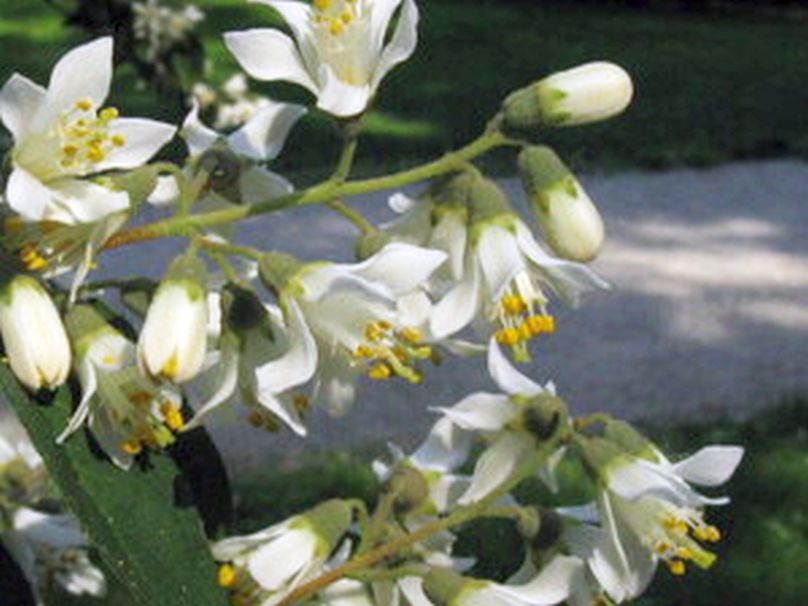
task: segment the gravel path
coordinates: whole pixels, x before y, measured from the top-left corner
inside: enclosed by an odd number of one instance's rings
[[[793,160],[731,164],[707,170],[681,170],[659,173],[630,172],[612,176],[590,176],[581,180],[604,214],[609,240],[594,267],[615,289],[589,297],[577,312],[553,308],[558,316],[558,332],[545,340],[528,372],[541,382],[552,378],[575,412],[603,409],[626,417],[679,420],[721,414],[741,415],[777,401],[779,397],[808,390],[808,305],[808,164]],[[318,413],[311,420],[311,435],[305,442],[290,435],[273,436],[223,423],[213,429],[226,454],[239,470],[254,470],[296,457],[306,449],[332,449],[378,444],[389,439],[412,445],[434,419],[425,407],[449,405],[471,390],[493,389],[481,360],[470,363],[450,361],[430,372],[424,385],[416,387],[394,383],[367,386],[363,401],[345,418],[335,420]],[[254,243],[302,253],[306,258],[349,259],[353,228],[329,213],[301,209],[283,216],[255,219],[243,228],[244,237]],[[390,217],[382,197],[363,197],[358,204],[374,221]],[[116,251],[103,265],[110,269],[133,264],[129,251]],[[162,245],[151,250],[157,267],[162,266],[169,247]],[[518,200],[521,191],[515,180],[504,180],[503,185]]]

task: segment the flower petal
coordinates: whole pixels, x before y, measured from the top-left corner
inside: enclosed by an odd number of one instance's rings
[[[363,262],[352,266],[345,266],[358,275],[372,282],[384,284],[395,295],[403,295],[411,292],[424,283],[429,277],[447,258],[446,253],[399,242],[394,242],[386,245],[375,254]]]
[[[74,413],[71,417],[66,428],[60,434],[56,440],[57,444],[62,444],[65,440],[82,426],[87,418],[90,411],[90,402],[97,390],[97,381],[96,370],[91,360],[86,358],[80,362],[78,370],[78,376],[82,392],[81,399]]]
[[[288,195],[294,191],[293,185],[282,176],[258,166],[252,166],[242,170],[239,180],[239,186],[241,197],[241,202],[245,204],[254,204]]]
[[[249,558],[248,567],[251,575],[256,582],[268,591],[278,591],[289,581],[314,558],[317,542],[316,536],[312,532],[301,530],[289,530],[256,550]]]
[[[39,110],[46,97],[46,90],[22,75],[15,73],[9,79],[0,91],[0,119],[18,143],[30,133],[30,125],[33,118]]]
[[[51,205],[53,194],[51,190],[24,169],[17,167],[12,172],[8,180],[5,194],[9,206],[21,215],[23,219],[30,221],[39,221],[46,218],[48,209]]]
[[[507,432],[497,439],[478,459],[474,470],[471,486],[457,502],[462,505],[466,505],[482,499],[500,486],[509,479],[526,456],[536,446],[533,438],[526,434]]]
[[[491,225],[484,228],[479,238],[476,253],[491,296],[491,300],[499,300],[503,295],[506,288],[516,275],[527,268],[514,235],[503,227],[496,225]]]
[[[507,395],[493,394],[482,392],[478,392],[465,397],[452,407],[446,408],[434,408],[433,410],[442,413],[460,428],[469,431],[496,432],[503,428],[517,412],[517,406],[511,402]]]
[[[291,388],[306,382],[314,375],[317,366],[318,356],[317,347],[298,304],[292,299],[285,299],[284,304],[291,347],[283,356],[255,369],[255,374],[258,386],[259,399],[263,397],[261,393],[266,392],[270,396],[281,393]]]
[[[46,104],[35,119],[38,125],[42,127],[63,112],[71,108],[80,99],[90,99],[96,108],[101,106],[108,94],[112,78],[113,60],[113,37],[104,37],[72,49],[62,57],[52,71],[47,91]]]
[[[725,483],[734,473],[744,454],[744,448],[737,446],[708,446],[700,450],[691,456],[673,465],[673,471],[685,480],[699,485],[710,486],[715,486]]]
[[[439,301],[434,307],[431,323],[431,332],[438,340],[447,337],[461,330],[471,322],[480,307],[481,301],[480,279],[479,270],[476,263],[468,262],[462,280]]]
[[[472,440],[472,434],[462,429],[448,417],[443,417],[437,421],[430,431],[426,439],[409,458],[415,466],[422,469],[444,472],[452,471],[464,463],[469,453]]]
[[[538,575],[526,584],[517,586],[509,585],[492,584],[491,588],[501,595],[505,595],[521,604],[533,606],[542,606],[559,603],[565,600],[570,593],[572,579],[584,564],[578,557],[556,556],[544,567]]]
[[[74,217],[74,221],[88,223],[96,221],[110,214],[129,208],[129,197],[126,192],[118,191],[113,191],[101,185],[88,181],[67,178],[51,182],[51,188],[58,202]]]
[[[204,393],[200,399],[204,400],[203,404],[196,412],[192,419],[183,427],[183,431],[191,430],[201,425],[208,414],[225,402],[234,394],[237,387],[239,355],[235,344],[226,339],[221,348],[221,353],[218,364],[201,375],[192,385]]]
[[[273,29],[254,29],[238,32],[229,32],[224,34],[225,44],[245,71],[256,79],[268,81],[282,80],[298,84],[317,94],[319,89],[307,71],[302,58],[293,40],[281,32]]]
[[[202,123],[199,117],[200,106],[194,99],[191,109],[185,119],[181,128],[180,133],[181,137],[185,140],[191,156],[198,156],[211,147],[222,135]]]
[[[355,116],[362,113],[367,107],[373,92],[370,85],[353,85],[340,80],[329,66],[322,64],[319,73],[320,89],[318,93],[317,107],[334,116],[344,118]]]
[[[302,437],[306,436],[308,432],[293,401],[287,397],[277,397],[268,391],[264,391],[259,393],[255,396],[259,403],[279,418],[291,429],[298,435]]]
[[[139,118],[121,118],[111,122],[109,126],[109,134],[123,137],[125,143],[119,147],[113,147],[104,160],[96,165],[95,170],[99,172],[111,169],[130,169],[142,165],[158,152],[161,148],[173,138],[177,129],[172,125],[154,120]]]
[[[488,368],[490,375],[500,389],[504,392],[510,395],[515,395],[534,396],[544,392],[545,389],[518,371],[502,353],[494,337],[489,340],[488,359]]]
[[[260,161],[274,159],[279,154],[292,127],[307,112],[303,106],[284,103],[271,102],[268,106],[256,112],[250,120],[227,138],[229,146],[238,154]]]
[[[397,26],[389,42],[382,52],[372,77],[371,88],[374,92],[386,74],[393,68],[410,57],[415,50],[417,43],[417,28],[419,17],[418,10],[414,0],[404,0]],[[374,6],[374,17],[379,8]],[[385,34],[382,30],[382,39]]]

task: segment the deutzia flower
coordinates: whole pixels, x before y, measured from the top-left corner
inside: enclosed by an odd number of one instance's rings
[[[444,606],[476,606],[480,605],[495,606],[546,606],[559,603],[567,599],[570,594],[572,580],[580,569],[582,564],[578,558],[563,556],[556,556],[533,578],[526,583],[518,585],[496,583],[492,581],[463,577],[447,570],[434,569],[423,579],[423,591],[419,599],[417,592],[411,592],[407,597],[414,601],[412,606],[429,606],[433,604]]]
[[[199,373],[205,360],[207,343],[208,303],[206,292],[207,271],[203,262],[190,253],[177,257],[171,264],[152,299],[138,340],[138,363],[142,371],[153,378],[164,379],[177,383],[187,382]]]
[[[80,531],[77,521],[73,517],[66,515],[45,514],[26,507],[20,507],[13,515],[10,529],[0,534],[0,541],[20,566],[23,573],[37,596],[38,605],[43,603],[38,596],[41,590],[55,583],[71,594],[101,597],[106,594],[106,583],[103,573],[90,562],[87,553],[87,541]]]
[[[728,481],[743,456],[743,449],[735,446],[709,446],[674,465],[652,446],[633,454],[603,438],[590,438],[580,443],[584,459],[600,480],[603,486],[597,504],[601,527],[599,538],[588,555],[587,563],[597,580],[611,598],[619,602],[639,595],[648,585],[660,560],[665,563],[672,574],[683,575],[689,562],[703,568],[710,568],[716,556],[704,548],[703,543],[718,541],[721,536],[718,529],[704,521],[703,510],[706,505],[720,505],[728,502],[727,498],[708,498],[695,491],[688,483],[716,486]]]
[[[572,305],[577,305],[583,292],[596,288],[608,288],[607,284],[584,265],[551,257],[542,250],[525,224],[510,208],[502,191],[493,182],[479,178],[469,190],[470,228],[462,279],[436,304],[432,318],[432,332],[437,339],[459,332],[480,313],[486,324],[492,324],[497,342],[510,346],[517,361],[529,360],[527,342],[540,334],[553,333],[556,324],[546,308],[549,300],[542,287],[547,288]]]
[[[66,379],[69,372],[71,361],[70,345],[58,311],[45,289],[32,277],[20,274],[9,277],[0,272],[0,333],[11,368],[17,378],[31,390],[50,389],[60,386]]]
[[[82,391],[81,400],[67,427],[57,440],[63,442],[86,422],[101,447],[117,466],[128,470],[135,456],[145,447],[162,448],[175,441],[172,432],[182,429],[184,422],[181,412],[181,398],[178,392],[168,387],[159,386],[138,371],[136,346],[110,325],[90,306],[82,304],[73,307],[67,317],[67,326],[75,345],[75,364]]]
[[[323,568],[343,537],[352,521],[352,508],[347,502],[331,499],[302,514],[297,515],[266,529],[250,535],[225,539],[212,545],[213,557],[222,564],[219,570],[219,584],[228,589],[234,602],[243,596],[264,606],[272,606],[280,601],[298,586],[317,575]]]
[[[419,360],[431,358],[431,348],[422,342],[423,336],[418,330],[400,324],[396,298],[415,291],[445,259],[444,253],[393,242],[360,264],[304,263],[276,252],[265,255],[260,264],[262,279],[277,295],[286,322],[291,348],[283,357],[257,369],[259,390],[276,394],[307,381],[316,374],[315,393],[335,411],[344,410],[354,399],[356,373],[365,372],[371,379],[383,380],[396,375],[417,384],[423,378],[415,366]]]
[[[477,460],[470,485],[457,502],[467,504],[480,500],[505,483],[538,446],[554,432],[557,425],[563,422],[563,403],[557,398],[552,383],[543,388],[514,369],[492,339],[489,346],[488,365],[490,374],[503,393],[499,394],[480,392],[469,395],[450,408],[439,408],[446,418],[463,430],[482,434],[491,443]],[[559,450],[539,474],[549,485],[554,486],[552,470],[564,450]]]
[[[196,387],[202,402],[195,416],[185,427],[186,431],[196,427],[215,409],[238,400],[248,409],[247,421],[254,427],[276,430],[280,420],[301,436],[308,433],[300,414],[309,403],[303,394],[290,392],[274,393],[267,389],[259,390],[257,369],[281,357],[290,347],[288,335],[281,323],[280,310],[264,305],[253,292],[231,284],[216,298],[222,312],[211,329],[218,344],[218,362],[202,375]],[[275,366],[275,372],[282,375],[291,383],[308,380],[297,377],[300,370],[293,364],[285,368]]]
[[[199,120],[199,105],[195,101],[192,109],[186,118],[180,133],[187,145],[191,157],[201,169],[209,170],[209,189],[198,203],[201,207],[209,210],[225,206],[229,203],[252,204],[293,192],[292,184],[281,176],[264,168],[260,164],[278,156],[292,127],[305,112],[305,108],[297,105],[276,102],[267,100],[266,105],[259,109],[241,128],[226,136],[211,129]],[[150,198],[151,203],[162,204],[175,201],[180,194],[175,181],[172,177],[164,177],[159,180],[158,188]]]
[[[5,191],[7,203],[27,221],[55,221],[68,224],[96,221],[112,213],[127,209],[130,203],[127,192],[115,191],[86,178],[113,169],[132,169],[144,163],[172,138],[175,130],[173,126],[151,120],[119,118],[117,109],[101,108],[109,90],[112,74],[112,38],[106,37],[78,47],[67,53],[54,67],[47,90],[18,74],[12,75],[0,92],[0,118],[14,137],[14,145],[11,151],[12,169]]]
[[[257,29],[225,33],[225,43],[247,73],[259,80],[284,80],[303,86],[317,96],[317,106],[330,114],[340,117],[350,117],[363,113],[385,75],[394,67],[409,58],[416,46],[418,13],[414,0],[315,0],[313,4],[284,0],[257,0],[279,12],[292,30],[295,40],[275,29]],[[398,22],[388,41],[387,34],[392,17],[400,5],[401,10]]]

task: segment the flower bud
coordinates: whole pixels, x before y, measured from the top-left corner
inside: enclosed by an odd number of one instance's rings
[[[550,147],[528,147],[519,154],[520,175],[544,238],[555,253],[563,258],[580,262],[588,262],[596,257],[602,246],[604,238],[604,227],[599,212],[577,180]]]
[[[625,70],[614,64],[606,62],[592,62],[564,71],[553,74],[508,96],[503,105],[506,126],[517,129],[528,129],[540,126],[571,126],[606,120],[624,111],[633,96],[633,85],[630,77]]]
[[[142,372],[152,377],[166,379],[176,383],[183,383],[195,377],[202,367],[206,355],[208,310],[206,292],[206,269],[203,263],[191,255],[183,255],[174,260],[157,290],[148,310],[138,343],[138,362]]]
[[[277,293],[284,289],[286,286],[294,277],[303,268],[304,264],[293,256],[282,253],[270,251],[264,254],[259,261],[258,267],[260,279],[270,291]]]
[[[392,241],[392,237],[388,233],[378,230],[374,230],[360,235],[356,242],[354,249],[355,258],[359,261],[364,261],[375,254]]]
[[[66,380],[71,364],[71,349],[66,333],[57,309],[47,292],[35,279],[25,275],[16,275],[0,282],[0,331],[9,363],[13,372],[20,381],[32,390],[58,387]]]

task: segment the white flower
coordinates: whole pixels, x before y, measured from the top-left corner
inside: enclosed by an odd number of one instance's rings
[[[555,323],[547,308],[549,300],[542,287],[548,288],[571,305],[577,305],[583,292],[596,288],[608,288],[607,284],[584,265],[551,257],[542,250],[527,227],[516,215],[505,213],[473,225],[466,253],[462,279],[436,304],[432,317],[432,334],[438,339],[455,333],[467,326],[479,313],[486,324],[492,324],[497,342],[511,347],[517,361],[529,359],[527,342],[540,334],[552,333],[555,329]]]
[[[18,564],[38,598],[39,591],[55,582],[70,594],[103,597],[106,593],[106,583],[103,573],[90,562],[86,550],[87,542],[79,529],[77,521],[71,516],[46,514],[22,506],[13,515],[11,529],[0,534],[0,540]]]
[[[156,292],[149,307],[138,341],[138,363],[142,371],[152,377],[165,379],[177,383],[187,382],[199,373],[204,363],[207,345],[208,305],[205,289],[206,273],[204,264],[194,256],[188,255],[176,258]]]
[[[112,74],[112,38],[106,37],[76,48],[62,57],[53,70],[47,90],[18,74],[12,75],[0,92],[0,118],[15,139],[11,153],[12,169],[5,191],[7,203],[27,221],[49,220],[63,223],[92,222],[130,206],[127,192],[115,191],[85,178],[113,169],[131,169],[144,163],[172,138],[175,130],[173,126],[151,120],[119,118],[117,109],[101,107],[108,93]]]
[[[44,469],[43,462],[30,439],[25,429],[16,416],[5,401],[0,400],[0,472],[11,462],[20,459],[26,467],[32,470]]]
[[[86,423],[101,447],[116,465],[124,469],[131,467],[134,457],[146,447],[162,448],[175,441],[172,432],[182,429],[184,422],[181,412],[182,397],[173,389],[157,385],[138,371],[136,346],[102,319],[95,310],[86,305],[78,305],[72,308],[67,318],[68,329],[76,345],[76,368],[82,391],[81,399],[68,425],[56,441],[61,443]]]
[[[491,376],[504,393],[498,394],[480,392],[469,395],[450,408],[435,409],[462,430],[477,433],[486,437],[490,444],[477,460],[470,485],[457,502],[467,504],[480,500],[495,490],[511,478],[525,460],[538,446],[546,431],[553,431],[554,427],[543,427],[553,419],[544,419],[536,399],[542,397],[556,402],[554,387],[551,383],[542,387],[520,373],[511,365],[492,339],[489,345],[488,366]],[[539,474],[553,488],[554,484],[552,470],[564,450],[559,450]]]
[[[703,568],[709,568],[716,558],[701,543],[718,541],[721,535],[718,529],[704,521],[703,510],[706,505],[720,505],[728,502],[727,498],[708,498],[693,490],[687,482],[708,486],[716,486],[728,481],[742,458],[744,449],[734,446],[709,446],[674,465],[657,451],[643,458],[622,454],[614,457],[600,471],[605,484],[597,503],[601,527],[597,542],[585,556],[591,572],[609,596],[618,602],[637,596],[645,589],[653,576],[658,561],[663,560],[674,575],[684,574],[688,562]]]
[[[562,602],[569,597],[573,578],[582,566],[580,559],[566,556],[556,556],[533,578],[523,584],[503,584],[490,581],[462,577],[447,571],[435,569],[425,578],[420,598],[418,592],[412,592],[407,597],[415,600],[411,606],[429,606],[434,603],[449,606],[547,606]]]
[[[313,4],[284,0],[255,0],[271,7],[280,13],[292,30],[295,40],[275,29],[257,29],[225,33],[225,43],[247,73],[259,80],[284,80],[303,86],[317,96],[317,107],[338,117],[356,116],[365,110],[385,75],[395,66],[409,58],[416,46],[418,13],[414,0],[316,0]],[[398,23],[387,41],[387,34],[392,17],[399,6],[401,10]]]
[[[243,595],[256,599],[264,606],[271,606],[281,600],[298,586],[317,575],[321,571],[351,523],[352,513],[350,508],[344,501],[327,501],[303,514],[298,515],[251,535],[225,539],[212,545],[213,558],[224,563],[219,570],[219,583],[230,590],[233,600]]]
[[[0,332],[11,369],[20,381],[32,390],[57,388],[65,381],[69,372],[71,360],[70,346],[59,313],[47,292],[35,279],[25,275],[17,275],[6,281],[0,288]]]
[[[281,358],[257,369],[259,392],[281,393],[314,377],[316,398],[321,399],[334,411],[343,411],[354,399],[356,374],[364,371],[372,380],[399,376],[413,382],[419,382],[422,376],[415,367],[416,363],[431,356],[431,349],[423,344],[421,332],[401,324],[396,297],[412,293],[445,259],[444,253],[393,242],[362,263],[354,264],[311,263],[303,265],[289,257],[267,255],[261,265],[263,278],[277,293],[287,326],[291,349]]]

